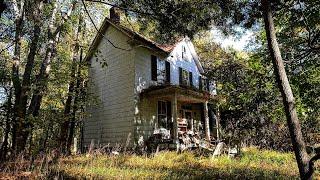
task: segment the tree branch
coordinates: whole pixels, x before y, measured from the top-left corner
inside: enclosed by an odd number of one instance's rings
[[[312,176],[312,175],[314,172],[314,163],[318,160],[320,159],[320,153],[317,154],[310,159],[309,162],[309,171],[307,176],[309,176],[307,178]]]
[[[106,37],[97,27],[89,13],[85,4],[84,0],[81,0],[82,3],[84,7],[84,9],[90,20],[97,32],[98,33],[105,39],[115,48],[126,51],[130,51],[133,49],[128,49],[122,48],[117,46]]]
[[[153,14],[145,12],[135,10],[127,8],[113,4],[105,1],[97,0],[84,0],[90,2],[105,4],[113,7],[114,7],[127,11],[133,12],[139,14],[149,15],[153,15]]]

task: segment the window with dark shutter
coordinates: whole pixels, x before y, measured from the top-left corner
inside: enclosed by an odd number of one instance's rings
[[[151,55],[151,80],[156,81],[157,81],[157,57],[153,55]]]
[[[170,73],[170,62],[166,61],[165,62],[166,76],[166,83],[170,84],[170,78],[171,80]]]
[[[209,79],[206,79],[206,90],[209,91]]]
[[[179,83],[181,86],[183,81],[182,78],[182,69],[183,68],[179,67]]]
[[[192,72],[189,72],[189,82],[190,86],[193,86],[193,77]]]
[[[199,90],[202,90],[203,87],[202,82],[202,78],[203,77],[199,76]]]

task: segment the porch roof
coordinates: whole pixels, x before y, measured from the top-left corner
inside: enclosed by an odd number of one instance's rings
[[[170,99],[175,95],[176,95],[178,100],[180,101],[194,103],[199,103],[207,101],[212,102],[216,99],[215,96],[206,91],[202,91],[193,87],[184,87],[176,85],[161,85],[159,86],[151,86],[140,93],[140,97],[143,98],[151,98],[149,97],[156,98],[166,98]]]

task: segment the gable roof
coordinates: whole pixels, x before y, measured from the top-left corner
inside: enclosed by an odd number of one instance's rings
[[[164,44],[159,44],[125,27],[119,24],[117,24],[113,22],[109,18],[105,18],[102,24],[102,25],[96,35],[86,55],[85,60],[86,61],[88,61],[92,56],[95,50],[103,38],[104,35],[106,31],[110,25],[114,27],[120,31],[125,34],[134,41],[137,41],[147,47],[155,51],[166,54],[169,54],[175,46],[174,45]]]
[[[153,41],[143,36],[138,33],[133,31],[130,29],[119,24],[114,23],[112,20],[106,17],[103,22],[92,43],[84,59],[85,61],[89,61],[98,46],[103,38],[106,31],[110,25],[127,35],[128,37],[132,39],[132,41],[136,41],[140,43],[145,47],[152,49],[150,50],[156,51],[160,53],[165,55],[169,55],[170,53],[175,47],[177,43],[185,39],[186,38],[180,39],[174,44],[160,44]],[[193,46],[190,42],[189,38],[187,38],[188,42],[187,41],[188,46],[192,46],[193,51],[191,53],[194,59],[200,73],[204,73],[204,71],[199,60],[199,58],[196,53]]]

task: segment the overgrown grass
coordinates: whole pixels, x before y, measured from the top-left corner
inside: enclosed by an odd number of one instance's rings
[[[186,152],[178,154],[174,152],[161,152],[153,156],[142,156],[126,154],[114,155],[96,154],[72,156],[61,158],[54,164],[49,155],[43,157],[35,160],[31,167],[30,162],[22,157],[17,159],[13,162],[8,162],[4,164],[0,164],[0,179],[67,179],[299,179],[298,169],[293,154],[267,150],[259,150],[256,148],[247,148],[242,151],[241,157],[231,159],[226,156],[221,156],[217,158],[199,156],[191,152]],[[317,162],[314,178],[320,180],[320,162]]]
[[[293,154],[266,150],[259,150],[255,148],[248,148],[243,151],[241,157],[231,159],[226,156],[222,156],[214,159],[210,157],[197,156],[190,152],[186,152],[179,154],[172,152],[162,152],[151,157],[124,154],[116,156],[106,155],[88,156],[84,155],[64,158],[60,160],[58,164],[54,167],[54,171],[70,178],[107,179],[299,179],[298,171]],[[314,178],[320,178],[319,163]]]

